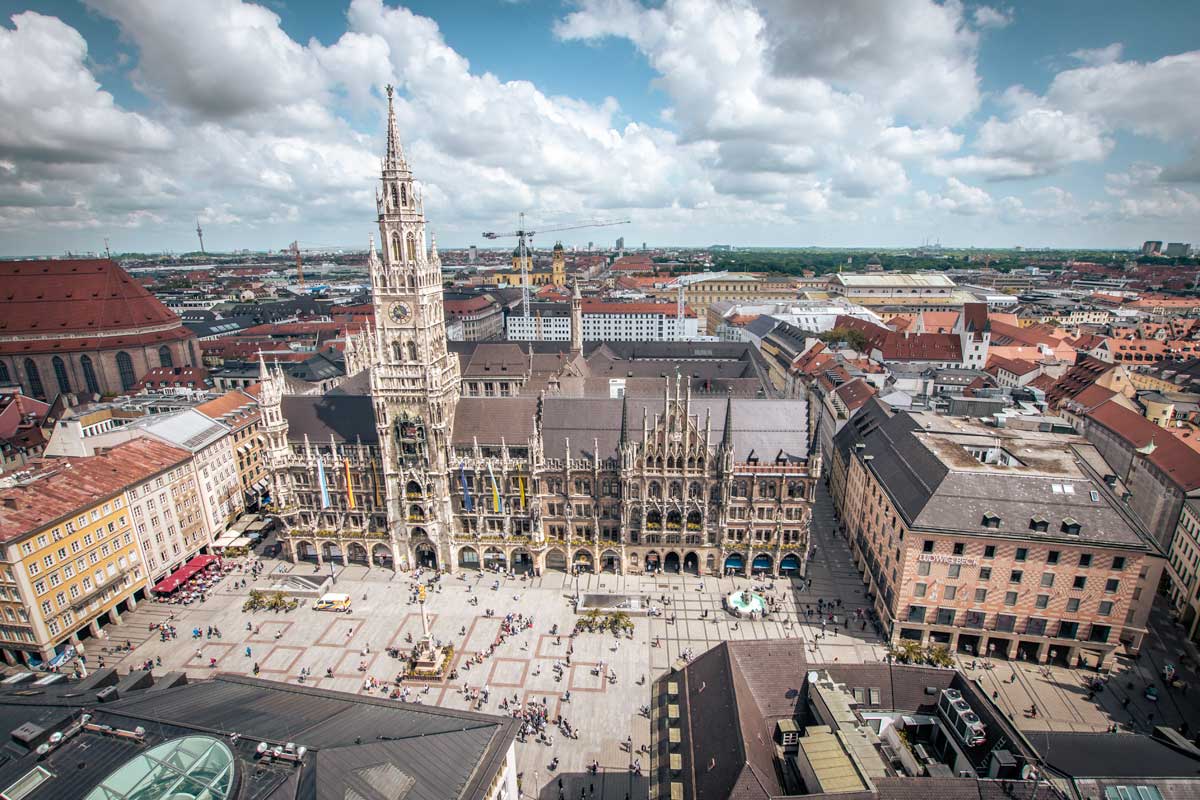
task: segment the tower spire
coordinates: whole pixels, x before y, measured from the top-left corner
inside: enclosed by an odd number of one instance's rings
[[[628,394],[623,392],[622,397],[621,418],[619,438],[619,449],[623,447],[628,441],[628,404],[627,402]]]
[[[728,396],[727,400],[721,443],[721,448],[731,448],[733,444],[732,402],[732,398]]]
[[[388,83],[386,90],[388,105],[387,143],[384,164],[384,169],[395,170],[406,170],[407,166],[398,130],[393,103],[394,87]]]

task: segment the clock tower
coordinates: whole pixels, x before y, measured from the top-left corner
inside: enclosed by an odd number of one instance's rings
[[[375,364],[370,371],[371,391],[383,457],[390,535],[411,563],[450,568],[451,506],[449,484],[450,438],[459,391],[458,357],[448,352],[444,320],[441,269],[435,243],[427,251],[422,197],[414,182],[401,145],[393,103],[393,86],[388,86],[387,146],[382,163],[381,185],[376,197],[381,254],[372,246],[368,260],[375,316]]]

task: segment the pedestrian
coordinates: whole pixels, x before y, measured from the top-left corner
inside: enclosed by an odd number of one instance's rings
[[[998,691],[993,690],[992,697],[993,702],[997,702],[998,700]]]

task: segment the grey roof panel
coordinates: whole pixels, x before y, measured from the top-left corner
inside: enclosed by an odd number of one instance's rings
[[[313,445],[327,443],[332,439],[338,443],[349,443],[378,444],[378,436],[371,397],[364,395],[339,395],[329,394],[324,396],[286,396],[282,398],[282,413],[288,423],[288,438],[293,441],[302,441],[306,434]]]

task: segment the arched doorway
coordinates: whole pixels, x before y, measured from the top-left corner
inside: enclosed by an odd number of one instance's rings
[[[295,544],[295,551],[297,560],[313,561],[317,561],[317,554],[318,552],[312,542],[306,541],[297,541]]]
[[[788,553],[781,558],[780,565],[780,573],[786,575],[792,575],[799,572],[800,566],[800,561],[797,555],[792,553]]]
[[[438,565],[436,551],[432,545],[428,543],[419,543],[414,547],[415,560],[416,564],[423,568],[436,569]]]
[[[616,551],[610,550],[606,550],[601,555],[601,568],[603,572],[616,573],[620,571],[620,557]]]
[[[526,549],[522,547],[513,549],[510,561],[512,571],[518,574],[532,574],[534,564],[532,554]]]
[[[644,560],[645,573],[653,573],[659,571],[661,568],[661,562],[659,554],[655,551],[648,551]]]
[[[330,561],[342,563],[343,559],[343,555],[341,549],[337,543],[331,542],[325,542],[322,546],[322,556],[325,561]]]
[[[774,561],[772,557],[768,554],[763,553],[756,556],[752,563],[752,574],[764,574],[769,573],[773,570]]]
[[[349,562],[365,565],[368,563],[368,556],[366,548],[361,543],[353,542],[347,546],[347,557]]]
[[[698,555],[694,552],[689,552],[684,556],[683,565],[684,572],[691,574],[698,574],[699,570],[699,560]]]
[[[372,557],[375,564],[382,567],[392,567],[393,563],[393,557],[389,547],[382,544],[376,544],[372,549]]]
[[[487,547],[483,554],[483,563],[484,569],[500,571],[507,569],[507,560],[503,552],[495,547]]]
[[[724,571],[726,575],[737,574],[744,574],[745,570],[745,561],[743,556],[738,553],[733,553],[726,557],[724,564]]]
[[[546,552],[545,561],[546,569],[563,571],[567,571],[567,561],[565,553],[561,549],[554,548]]]
[[[672,551],[666,554],[664,561],[664,571],[672,573],[679,573],[681,563],[679,553]]]
[[[478,552],[474,549],[470,547],[464,547],[459,551],[458,558],[458,563],[460,567],[468,569],[480,569],[480,561]]]
[[[586,550],[580,550],[575,552],[574,556],[573,565],[574,569],[580,572],[594,572],[594,559],[591,553]]]

